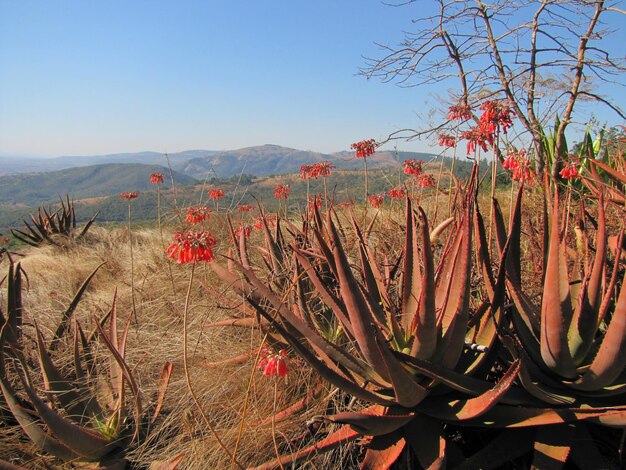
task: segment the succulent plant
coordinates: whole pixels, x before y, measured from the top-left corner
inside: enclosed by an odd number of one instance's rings
[[[38,210],[36,215],[30,214],[30,223],[24,219],[25,229],[23,230],[12,229],[11,232],[17,239],[31,246],[38,246],[45,242],[55,245],[59,244],[58,237],[81,239],[88,231],[98,215],[97,213],[78,231],[76,225],[75,211],[73,201],[69,199],[69,195],[66,195],[65,201],[61,198],[61,207],[53,213],[42,205]]]
[[[57,366],[52,355],[53,345],[68,331],[67,324],[87,285],[97,270],[89,276],[64,314],[52,342],[47,342],[36,321],[34,322],[36,341],[34,352],[42,380],[45,398],[38,393],[39,383],[35,381],[33,366],[27,356],[22,329],[21,275],[23,271],[20,265],[11,264],[7,278],[7,315],[0,313],[2,328],[0,338],[0,387],[6,406],[25,434],[44,452],[65,461],[110,462],[124,463],[124,452],[146,436],[159,414],[172,371],[172,363],[166,363],[161,372],[157,395],[147,409],[133,372],[125,360],[126,341],[130,320],[119,335],[117,328],[116,299],[114,298],[110,312],[99,320],[91,334],[86,335],[78,321],[74,319],[74,333],[71,351],[65,355],[73,358],[72,368]],[[99,338],[111,355],[109,368],[101,368],[94,358],[93,347]],[[104,328],[108,321],[107,332]]]

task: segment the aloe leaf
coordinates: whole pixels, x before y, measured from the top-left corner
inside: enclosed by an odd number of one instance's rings
[[[98,210],[87,222],[83,227],[77,237],[77,239],[79,239],[86,235],[86,234],[91,227],[94,222],[99,214]]]
[[[56,349],[61,338],[69,327],[69,323],[76,308],[92,279],[98,271],[105,263],[102,263],[94,269],[91,274],[87,277],[78,290],[70,304],[64,313],[55,333],[50,345],[50,350],[52,351]]]
[[[408,330],[414,315],[417,310],[420,296],[421,279],[421,275],[419,263],[419,253],[417,239],[417,234],[415,216],[412,207],[410,198],[406,197],[406,221],[405,236],[404,259],[402,271],[402,276],[401,318],[401,323],[404,329]]]
[[[422,414],[417,414],[414,418],[402,428],[406,439],[416,456],[422,468],[434,470],[441,468],[445,468],[445,461],[446,441],[443,437],[443,430],[440,422]]]
[[[558,470],[562,468],[566,461],[570,452],[574,430],[574,425],[563,424],[547,427],[539,427],[536,432],[532,468],[551,470]]]
[[[35,325],[37,340],[38,352],[37,356],[40,364],[46,390],[58,401],[63,409],[67,412],[70,418],[77,419],[82,423],[95,416],[99,416],[99,410],[93,403],[93,399],[81,396],[70,381],[62,375],[49,356],[46,350],[43,336],[36,321]]]
[[[88,429],[74,423],[63,417],[46,405],[39,397],[33,388],[31,382],[25,362],[23,358],[18,358],[21,364],[21,370],[18,374],[23,387],[37,412],[53,434],[62,444],[68,447],[74,452],[87,459],[92,460],[99,460],[106,455],[115,450],[117,446],[114,441],[109,440]]]
[[[571,386],[583,390],[596,390],[612,384],[615,379],[619,376],[626,366],[626,290],[625,283],[623,281],[620,292],[610,323],[602,341],[600,348],[590,367],[577,382]]]
[[[361,470],[388,470],[396,461],[400,456],[406,445],[406,441],[399,430],[389,434],[374,437],[368,445],[366,453],[360,467]]]
[[[339,429],[323,439],[306,448],[263,464],[259,466],[250,468],[249,470],[271,470],[283,468],[288,465],[293,466],[313,456],[323,454],[357,439],[359,434],[346,425],[339,428]]]
[[[583,283],[583,288],[574,316],[570,333],[570,346],[575,363],[580,363],[591,349],[596,332],[602,296],[602,285],[603,277],[606,266],[606,251],[607,247],[604,202],[603,193],[600,193],[600,199],[598,205],[598,225],[596,235],[596,254],[589,274]]]
[[[487,238],[483,219],[480,213],[478,205],[477,205],[474,212],[474,225],[476,241],[476,254],[479,267],[482,273],[483,284],[487,292],[489,298],[492,302],[494,297],[495,281],[493,273]]]
[[[565,245],[561,237],[561,228],[559,220],[559,204],[558,191],[555,191],[554,200],[551,216],[550,241],[542,299],[540,345],[542,358],[546,366],[563,377],[572,378],[576,376],[576,371],[568,343],[568,332],[572,316],[572,309],[569,288],[569,279],[565,249]]]
[[[410,355],[419,359],[430,359],[435,353],[439,339],[439,331],[437,323],[435,299],[435,278],[433,254],[430,243],[429,228],[427,218],[422,208],[419,208],[422,224],[421,236],[422,248],[421,256],[424,272],[420,275],[421,279],[420,295],[417,309],[412,319],[410,329],[413,339]]]
[[[22,275],[23,271],[20,263],[15,264],[11,261],[7,276],[7,308],[6,317],[0,331],[0,346],[5,344],[19,347],[22,333],[22,312],[23,308],[22,299]]]
[[[0,375],[0,386],[7,406],[27,436],[41,449],[45,452],[53,455],[63,460],[74,460],[80,457],[79,455],[48,433],[43,430],[37,422],[19,403],[15,393],[9,382],[2,373]]]
[[[153,423],[159,415],[162,407],[167,389],[168,388],[173,370],[173,364],[168,361],[163,367],[157,383],[157,394],[155,402],[155,408],[152,415],[151,419],[151,423]]]
[[[626,174],[621,173],[608,165],[598,160],[594,159],[590,159],[589,162],[598,167],[604,171],[608,174],[610,178],[617,182],[622,184],[626,184]]]
[[[27,244],[31,246],[37,247],[42,242],[42,238],[31,235],[24,232],[20,230],[14,229],[10,229],[13,236],[22,242]]]
[[[379,405],[374,405],[360,412],[344,412],[321,417],[319,419],[330,422],[350,425],[352,429],[361,434],[367,436],[380,436],[391,433],[400,429],[415,418],[416,414],[412,412],[391,409],[383,407]]]

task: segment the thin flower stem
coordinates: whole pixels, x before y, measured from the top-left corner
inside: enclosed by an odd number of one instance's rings
[[[284,470],[284,467],[280,459],[280,454],[277,443],[276,438],[275,421],[276,409],[277,407],[278,383],[276,379],[274,381],[274,395],[272,416],[271,423],[272,437],[275,453],[281,470]]]
[[[131,268],[131,290],[132,312],[136,327],[138,325],[138,321],[137,317],[135,297],[134,280],[134,262],[133,243],[131,225],[131,199],[128,199],[128,231],[130,252]]]
[[[183,367],[187,386],[194,403],[198,409],[203,420],[216,439],[220,447],[224,450],[231,460],[233,464],[238,466],[241,470],[245,469],[235,458],[233,454],[224,443],[206,415],[193,389],[189,372],[188,351],[188,338],[187,329],[189,305],[190,298],[195,269],[195,264],[192,264],[192,268],[185,300],[183,316]]]
[[[160,236],[161,244],[164,250],[166,247],[163,232],[161,220],[161,200],[160,187],[157,187],[157,219]],[[169,275],[171,281],[172,287],[172,292],[174,297],[176,297],[176,292],[175,285],[172,268],[171,267],[171,263],[167,263]]]

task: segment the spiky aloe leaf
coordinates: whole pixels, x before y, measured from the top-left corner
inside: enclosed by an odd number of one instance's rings
[[[375,436],[368,445],[365,456],[360,466],[361,470],[387,470],[395,463],[402,453],[406,445],[406,442],[400,430],[381,436]]]
[[[85,224],[82,228],[80,232],[77,236],[78,237],[75,238],[80,239],[85,236],[95,221],[98,215],[99,215],[99,211],[97,211]]]
[[[422,283],[419,262],[419,254],[415,216],[412,207],[411,200],[407,196],[406,201],[406,223],[405,236],[404,259],[402,273],[402,290],[400,320],[404,329],[408,330],[414,316],[417,311],[420,295],[420,289]]]
[[[369,436],[380,436],[388,434],[398,430],[405,426],[415,418],[416,414],[402,409],[390,408],[383,407],[379,405],[373,405],[359,412],[344,412],[316,418],[325,421],[341,424],[346,424],[351,426],[351,428],[362,435]]]
[[[104,437],[63,417],[49,407],[37,394],[33,387],[25,360],[18,353],[18,360],[21,366],[18,375],[23,387],[35,409],[42,420],[48,427],[54,436],[64,445],[68,447],[75,453],[88,460],[97,461],[113,451],[117,448],[115,442]]]
[[[626,288],[623,281],[620,293],[608,328],[603,339],[599,350],[590,367],[572,387],[582,390],[597,390],[613,383],[626,366]]]
[[[163,367],[161,373],[157,382],[157,393],[156,397],[154,410],[151,419],[151,424],[155,421],[159,415],[162,407],[167,389],[168,388],[173,370],[173,364],[168,361]]]
[[[521,428],[523,429],[507,430],[502,432],[483,447],[476,453],[465,459],[462,464],[455,468],[458,470],[496,469],[527,453],[532,448],[535,431],[531,428]]]
[[[43,451],[64,460],[77,460],[80,456],[53,436],[42,429],[36,419],[20,405],[15,393],[9,382],[3,374],[0,374],[0,387],[6,403],[9,409],[27,436]]]
[[[24,273],[20,263],[15,264],[11,261],[9,267],[7,278],[7,304],[6,319],[0,311],[0,346],[0,350],[5,345],[19,347],[22,333],[22,312],[23,308],[22,299],[22,274]]]
[[[565,246],[561,236],[561,228],[559,218],[559,204],[558,191],[555,191],[554,200],[551,216],[550,241],[541,308],[541,327],[540,344],[541,356],[546,366],[563,377],[572,378],[577,376],[568,341],[568,334],[570,323],[572,319],[572,309],[569,286],[569,279]]]
[[[281,457],[256,467],[251,468],[248,470],[271,470],[283,468],[286,465],[295,465],[313,456],[325,453],[354,440],[361,436],[356,431],[352,430],[349,426],[345,425],[340,427],[339,429],[323,439],[308,447],[286,456]]]
[[[98,271],[105,263],[102,263],[96,267],[89,276],[85,279],[67,308],[63,314],[50,345],[50,350],[55,350],[61,338],[69,327],[69,323],[76,308],[88,286],[95,275]]]
[[[590,163],[600,168],[609,175],[610,178],[619,183],[626,185],[626,175],[614,169],[605,163],[595,159],[589,159]]]
[[[422,468],[435,470],[445,468],[445,461],[446,441],[443,436],[443,431],[441,422],[421,414],[417,414],[412,420],[403,427],[404,436],[415,454]]]
[[[440,330],[437,324],[435,297],[435,272],[433,254],[430,242],[429,226],[425,213],[420,206],[419,210],[422,222],[421,229],[421,242],[422,246],[421,257],[424,272],[420,274],[421,282],[417,309],[413,312],[409,330],[414,341],[411,346],[410,355],[418,359],[431,359],[436,352],[438,341],[440,341]],[[414,262],[417,266],[419,273],[419,264],[416,258]]]
[[[547,427],[538,427],[535,438],[533,461],[532,464],[533,468],[539,468],[549,470],[558,470],[562,468],[568,458],[571,448],[574,431],[574,426],[570,424],[564,424]]]

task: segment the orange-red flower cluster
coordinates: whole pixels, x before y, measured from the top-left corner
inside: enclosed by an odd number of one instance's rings
[[[374,139],[365,140],[351,144],[351,149],[355,150],[355,158],[366,158],[374,154],[376,147],[376,143]]]
[[[368,198],[370,205],[374,208],[378,208],[382,205],[384,201],[385,195],[384,193],[377,193],[379,194],[375,194],[368,196]]]
[[[254,210],[254,207],[250,204],[241,204],[237,206],[237,211],[241,213],[244,213],[249,212]]]
[[[404,186],[397,186],[388,190],[387,193],[388,196],[393,199],[402,199],[406,198],[406,190]]]
[[[567,164],[566,165],[559,173],[562,178],[567,180],[574,179],[578,178],[580,176],[579,172],[575,163],[571,162]]]
[[[208,191],[209,197],[212,199],[219,199],[223,198],[225,194],[224,190],[220,189],[211,189],[209,190]]]
[[[417,182],[417,186],[422,188],[435,186],[436,180],[435,182],[435,178],[432,175],[428,174],[422,174],[418,177]]]
[[[235,234],[236,238],[240,238],[242,234],[245,238],[249,237],[251,233],[251,229],[249,225],[242,225],[235,229]]]
[[[483,112],[480,118],[480,125],[483,130],[491,134],[496,134],[500,129],[505,134],[507,133],[507,129],[512,126],[512,111],[509,106],[509,105],[502,101],[495,101],[489,100],[482,103],[480,107]]]
[[[404,172],[406,175],[410,175],[415,177],[419,177],[423,170],[423,162],[420,160],[413,159],[409,160],[404,160]]]
[[[164,182],[164,177],[163,173],[152,173],[150,179],[150,183],[153,184],[163,184]]]
[[[309,177],[316,179],[319,177],[329,177],[331,174],[330,170],[336,168],[336,167],[326,160],[325,162],[319,162],[312,164],[310,172],[311,176]]]
[[[287,200],[289,196],[290,192],[290,185],[288,184],[283,185],[281,184],[277,184],[274,190],[274,197],[278,199],[285,200]]]
[[[453,135],[447,134],[440,134],[439,137],[439,146],[448,147],[454,147],[456,144],[456,139]]]
[[[196,224],[210,219],[209,208],[204,206],[200,206],[196,207],[189,208],[185,221],[192,224]]]
[[[449,110],[449,114],[448,116],[449,120],[467,120],[472,117],[470,105],[463,103],[456,105],[450,106]]]
[[[126,200],[131,200],[136,198],[140,195],[139,194],[138,192],[129,192],[127,193],[120,193],[119,196],[121,198],[128,199]]]
[[[486,130],[479,126],[478,126],[468,129],[470,130],[462,132],[462,138],[467,140],[467,153],[468,155],[474,152],[477,146],[481,148],[485,153],[488,149],[488,145],[492,145],[494,141],[494,135]]]
[[[201,261],[208,262],[214,259],[212,248],[217,243],[215,238],[207,231],[197,232],[189,231],[177,232],[174,235],[174,242],[165,250],[169,257],[176,260],[178,264],[195,263]]]
[[[531,167],[530,162],[526,157],[526,151],[523,149],[518,151],[512,148],[507,152],[507,156],[502,164],[502,167],[512,172],[512,179],[516,181],[528,181],[531,185],[536,175],[535,170]]]
[[[256,230],[262,230],[263,226],[263,220],[270,228],[276,226],[278,218],[277,214],[271,213],[269,214],[261,215],[257,216],[254,220],[253,228]]]
[[[307,179],[311,177],[310,175],[311,171],[311,165],[302,165],[300,168],[300,175],[301,179]]]
[[[349,201],[340,202],[338,205],[339,208],[344,208],[353,207],[355,204],[356,203],[352,200],[347,200]]]
[[[288,375],[288,370],[286,360],[287,353],[286,353],[285,349],[281,349],[277,354],[268,349],[263,349],[261,353],[261,359],[258,364],[258,369],[262,371],[264,376],[273,376],[284,377]]]

